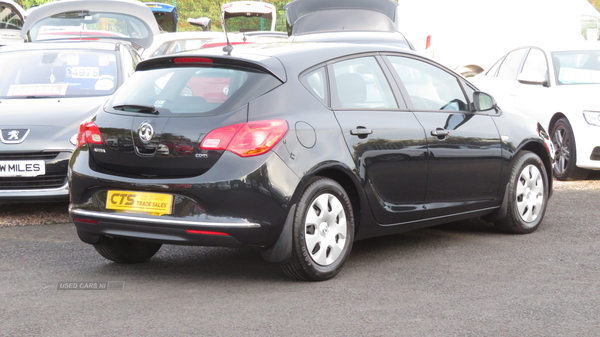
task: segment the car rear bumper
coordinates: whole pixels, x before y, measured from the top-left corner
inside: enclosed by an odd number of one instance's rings
[[[40,189],[9,190],[0,190],[0,201],[15,202],[32,202],[55,201],[68,201],[69,193],[68,185],[66,182],[64,185],[58,188]]]
[[[235,236],[249,236],[246,230],[255,231],[260,230],[262,226],[257,223],[243,221],[237,222],[223,222],[207,220],[203,221],[180,220],[171,218],[143,217],[124,214],[103,213],[70,208],[70,212],[80,237],[85,242],[93,244],[98,242],[101,237],[110,236],[140,240],[169,244],[190,245],[215,246],[237,247],[250,245],[235,238]],[[259,244],[258,249],[263,247]]]
[[[240,157],[230,153],[223,156],[211,171],[196,177],[169,179],[143,179],[117,176],[93,171],[85,164],[87,153],[79,153],[70,173],[71,193],[70,215],[83,242],[94,244],[103,236],[111,236],[170,244],[212,246],[241,247],[267,249],[277,241],[288,213],[292,197],[299,180],[276,154],[272,153],[261,158],[244,158],[245,166],[252,168],[243,175],[231,175],[231,167],[239,166]],[[126,191],[167,194],[174,198],[171,213],[161,215],[111,209],[107,207],[109,191]]]

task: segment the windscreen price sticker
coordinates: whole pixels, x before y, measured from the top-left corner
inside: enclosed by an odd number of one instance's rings
[[[0,161],[0,177],[17,177],[21,176],[32,177],[45,174],[45,162],[42,160],[37,160],[35,161]]]
[[[90,67],[72,66],[74,67],[67,68],[67,76],[71,76],[69,77],[74,78],[95,79],[98,78],[100,74],[99,67]]]

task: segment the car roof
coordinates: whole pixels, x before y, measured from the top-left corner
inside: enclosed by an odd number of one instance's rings
[[[382,44],[405,48],[414,50],[413,46],[402,33],[397,31],[389,32],[377,32],[377,34],[373,34],[373,32],[361,31],[338,31],[334,32],[320,32],[297,35],[293,35],[289,38],[296,42],[327,42],[365,44]]]
[[[189,31],[185,32],[174,32],[162,33],[154,36],[154,42],[157,43],[168,41],[185,40],[187,39],[204,38],[210,39],[224,36],[224,32],[210,31]]]
[[[549,42],[541,43],[537,45],[531,45],[540,48],[548,52],[566,51],[587,50],[600,50],[600,42],[596,41],[588,41],[583,40],[579,41],[553,41]]]
[[[270,72],[281,80],[286,81],[288,75],[301,72],[310,67],[333,59],[356,54],[386,52],[420,55],[407,49],[384,45],[371,44],[327,43],[309,42],[305,43],[285,42],[273,42],[271,43],[260,43],[241,45],[235,45],[230,55],[224,52],[222,48],[209,48],[149,59],[140,63],[137,69],[144,69],[155,63],[160,63],[167,58],[172,59],[182,57],[198,57],[217,58],[226,63],[236,63],[236,61],[243,61],[254,64],[261,68]]]
[[[124,43],[120,41],[110,41],[104,40],[102,41],[75,41],[53,42],[37,42],[25,43],[14,45],[4,46],[0,49],[0,53],[20,51],[43,50],[70,49],[75,50],[88,50],[111,51],[116,51],[116,44]]]
[[[160,33],[160,29],[154,15],[148,6],[141,2],[133,0],[63,0],[49,2],[39,6],[27,16],[21,31],[21,37],[26,39],[30,30],[34,27],[35,24],[45,19],[58,14],[65,13],[73,13],[81,11],[88,11],[109,13],[122,14],[138,18],[145,24],[150,33],[149,36],[137,39],[135,38],[122,38],[122,39],[136,44],[146,48],[150,46],[153,40],[153,36]]]

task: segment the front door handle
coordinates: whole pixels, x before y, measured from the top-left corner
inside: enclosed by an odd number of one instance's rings
[[[373,131],[364,127],[359,126],[356,129],[350,130],[350,134],[353,135],[355,135],[362,139],[367,137],[368,135],[373,133]]]
[[[436,130],[432,130],[431,133],[431,135],[436,137],[439,139],[443,139],[451,133],[443,128],[436,128]]]

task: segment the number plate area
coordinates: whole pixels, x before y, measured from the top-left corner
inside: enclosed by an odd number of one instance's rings
[[[173,196],[168,194],[138,192],[120,191],[109,190],[107,195],[106,208],[121,211],[135,213],[143,213],[153,215],[158,215],[171,214],[173,201]]]
[[[24,161],[18,160],[20,161],[0,161],[0,177],[33,177],[45,174],[45,162],[42,160],[34,160]]]

